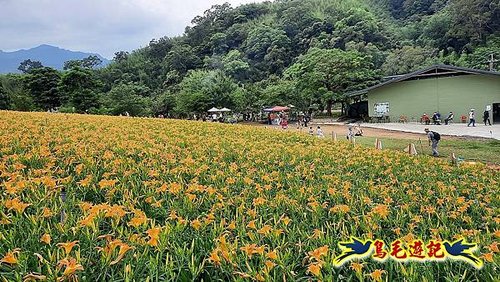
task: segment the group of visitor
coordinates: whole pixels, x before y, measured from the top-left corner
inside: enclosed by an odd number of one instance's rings
[[[316,132],[316,136],[323,139],[324,135],[323,131],[320,126],[317,126]],[[308,131],[309,135],[314,136],[315,134],[314,130],[312,126],[310,126]]]
[[[425,113],[422,115],[421,119],[421,123],[426,123],[424,124],[429,125],[431,123],[431,119],[434,125],[441,125],[441,114],[437,111],[438,112],[434,112],[431,118]],[[447,117],[444,119],[445,125],[447,125],[454,120],[454,113],[450,111]]]
[[[474,109],[471,109],[469,113],[469,122],[467,126],[469,127],[472,124],[473,127],[475,127],[475,122],[476,120],[475,113]],[[490,125],[491,127],[490,115],[488,110],[486,109],[483,113],[483,121],[485,126],[488,125]]]
[[[438,112],[434,112],[431,118],[425,113],[422,115],[421,119],[421,123],[426,123],[424,124],[428,125],[431,123],[431,119],[434,125],[441,125],[441,114]],[[472,125],[474,127],[475,127],[476,119],[476,114],[474,109],[471,109],[468,115],[469,121],[467,125],[468,127]],[[483,111],[483,121],[485,125],[491,125],[490,114],[488,110]],[[450,111],[448,115],[444,120],[446,126],[447,125],[454,120],[454,113]],[[465,121],[466,117],[464,116],[463,118],[465,123]]]
[[[279,113],[275,113],[273,112],[269,113],[267,119],[267,123],[270,125],[279,125],[283,126],[284,120],[286,124],[287,127],[288,123],[288,115],[283,111]]]

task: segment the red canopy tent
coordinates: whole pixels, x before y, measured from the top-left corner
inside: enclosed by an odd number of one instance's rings
[[[290,108],[282,106],[276,106],[272,108],[271,107],[271,111],[275,112],[288,111]]]

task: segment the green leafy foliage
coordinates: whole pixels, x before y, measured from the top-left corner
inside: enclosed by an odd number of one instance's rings
[[[286,70],[286,76],[290,79],[297,82],[296,88],[307,95],[310,101],[324,101],[327,107],[327,111],[331,113],[332,104],[336,102],[344,102],[345,98],[344,93],[360,88],[362,88],[376,80],[377,73],[372,70],[371,59],[355,51],[343,51],[339,49],[325,49],[311,48],[308,53],[300,57],[296,63]]]
[[[99,98],[96,92],[99,85],[98,80],[94,77],[94,73],[89,69],[79,67],[75,67],[62,75],[61,80],[60,87],[66,97],[68,97],[69,103],[76,111],[81,113],[88,112],[99,107]]]
[[[142,111],[133,110],[128,113],[182,116],[203,112],[211,106],[219,106],[247,112],[258,112],[263,106],[292,104],[304,110],[315,108],[328,110],[336,103],[347,104],[346,92],[376,83],[380,77],[407,73],[437,63],[484,69],[489,69],[488,61],[493,54],[495,60],[500,59],[499,43],[500,17],[500,5],[498,1],[478,0],[280,0],[250,4],[233,7],[229,4],[215,5],[193,20],[182,36],[152,39],[146,47],[129,52],[121,51],[116,53],[113,62],[104,68],[94,69],[99,63],[98,58],[91,57],[81,60],[67,62],[59,82],[53,72],[41,71],[39,62],[25,61],[19,69],[25,73],[26,84],[19,86],[12,77],[8,79],[11,87],[4,89],[10,98],[10,108],[21,110],[43,109],[63,105],[82,113],[92,108],[101,113],[123,114],[124,99],[116,91],[125,87],[132,94],[135,105],[146,105]]]
[[[6,92],[3,88],[3,87],[0,83],[0,110],[5,110],[10,108],[10,98]]]
[[[147,97],[145,97],[148,90],[141,86],[132,83],[126,84],[123,83],[118,85],[114,86],[104,99],[104,103],[106,111],[106,113],[117,115],[146,116],[150,114],[151,100]]]
[[[35,103],[40,109],[47,110],[53,109],[59,107],[63,103],[64,99],[58,87],[60,79],[60,74],[57,70],[47,67],[37,68],[30,71],[29,74],[24,77],[26,86],[32,96]]]
[[[19,70],[23,73],[30,73],[31,71],[35,69],[42,68],[43,66],[41,62],[39,61],[32,61],[31,59],[27,59],[20,63],[18,70]]]
[[[23,75],[17,74],[8,74],[6,75],[0,76],[0,85],[5,93],[5,97],[9,100],[9,107],[8,109],[20,111],[30,111],[35,109],[36,107],[34,104],[32,97],[26,89]]]
[[[221,71],[206,71],[198,70],[196,71],[191,71],[183,80],[180,84],[180,91],[177,96],[176,105],[176,112],[183,114],[188,114],[203,113],[213,107],[234,107],[234,103],[233,96],[237,93],[238,85]]]

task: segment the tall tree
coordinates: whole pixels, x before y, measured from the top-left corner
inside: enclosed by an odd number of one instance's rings
[[[60,79],[60,73],[56,70],[52,68],[48,67],[44,67],[31,70],[29,74],[25,78],[26,86],[33,98],[37,106],[45,110],[56,108],[60,106],[64,100],[60,92],[58,87]]]
[[[95,55],[91,55],[81,60],[70,60],[65,62],[64,65],[64,70],[67,70],[78,67],[83,68],[93,69],[102,64],[102,60],[97,56]]]
[[[20,63],[18,70],[19,70],[24,73],[29,73],[32,71],[43,67],[42,63],[39,61],[32,61],[31,59],[27,59]]]
[[[395,50],[389,54],[385,62],[382,66],[382,70],[385,75],[396,75],[409,73],[433,64],[438,62],[437,55],[437,50],[433,49],[428,49],[420,47],[408,46],[404,46],[401,48]]]
[[[28,91],[25,86],[24,79],[23,79],[25,75],[17,74],[8,74],[4,75],[0,75],[0,85],[2,85],[4,91],[9,99],[10,109],[18,111],[28,111],[35,110],[36,108],[32,97]]]
[[[177,45],[172,48],[167,54],[164,60],[165,64],[170,71],[176,71],[181,74],[185,74],[189,70],[197,68],[201,66],[201,60],[195,53],[192,47],[186,44]]]
[[[169,116],[172,114],[175,107],[175,95],[168,91],[166,91],[162,93],[153,97],[153,104],[152,109],[153,113],[155,116],[160,115]]]
[[[462,51],[462,48],[466,47],[470,48],[469,44],[480,44],[484,42],[489,34],[496,32],[500,29],[500,4],[498,1],[484,0],[451,0],[449,6],[450,14],[453,19],[453,23],[448,32],[448,36],[456,40],[451,43],[457,52]]]
[[[345,109],[346,96],[346,92],[365,87],[370,84],[375,82],[377,78],[377,74],[372,68],[371,58],[355,51],[344,51],[337,49],[324,49],[312,48],[304,55],[300,57],[296,63],[286,70],[285,76],[297,82],[299,90],[309,94],[312,99],[317,99],[319,95],[324,101],[327,106],[327,113],[331,114],[332,105],[337,102],[342,103],[342,108]]]
[[[262,74],[266,75],[273,74],[279,74],[285,67],[289,65],[291,58],[289,54],[289,48],[291,44],[290,40],[284,31],[276,28],[264,25],[260,25],[250,31],[248,37],[242,46],[247,57],[258,72],[257,79],[262,79]]]
[[[106,110],[111,114],[116,115],[126,115],[127,113],[132,116],[148,116],[151,112],[151,101],[149,98],[141,96],[144,92],[144,87],[134,84],[124,84],[122,83],[112,88],[110,92],[104,98]]]
[[[10,98],[8,94],[4,89],[2,84],[0,84],[0,110],[3,110],[10,109]]]
[[[191,71],[183,80],[179,86],[181,90],[177,96],[177,102],[176,111],[183,114],[203,113],[212,107],[225,107],[232,108],[234,104],[233,96],[238,89],[238,85],[228,77],[222,71]]]
[[[94,108],[99,108],[99,98],[97,92],[97,88],[99,84],[92,70],[86,68],[76,67],[62,74],[60,85],[65,97],[68,97],[69,103],[74,107],[77,112],[86,112]]]
[[[128,59],[129,53],[125,51],[117,51],[119,52],[115,52],[113,60],[114,61],[119,63],[124,61]]]

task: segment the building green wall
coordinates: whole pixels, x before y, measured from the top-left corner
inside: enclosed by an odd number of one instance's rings
[[[368,99],[369,113],[370,118],[374,116],[374,104],[377,103],[389,102],[389,116],[392,121],[398,121],[400,116],[404,115],[408,117],[409,121],[418,121],[424,112],[431,116],[434,111],[439,111],[444,118],[450,111],[454,112],[455,116],[454,122],[459,122],[461,115],[467,115],[471,108],[476,109],[476,121],[481,120],[486,106],[495,103],[500,103],[500,76],[472,74],[452,77],[432,78],[399,82],[391,84],[369,91],[367,95]]]

